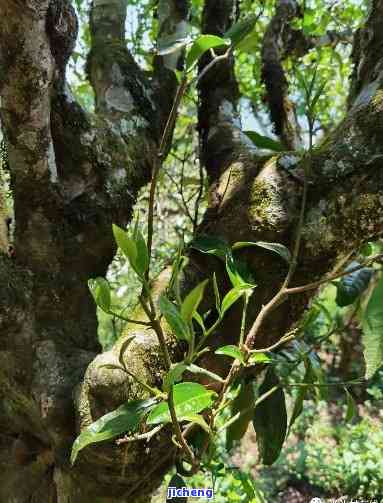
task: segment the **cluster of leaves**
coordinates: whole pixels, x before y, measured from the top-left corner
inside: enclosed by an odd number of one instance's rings
[[[151,248],[137,224],[130,233],[114,225],[113,231],[116,241],[142,288],[140,301],[148,318],[147,322],[129,320],[115,310],[109,283],[103,277],[92,280],[89,285],[96,303],[102,311],[117,318],[150,326],[157,334],[164,357],[167,369],[163,377],[162,389],[153,388],[131,373],[124,362],[124,355],[134,338],[127,339],[122,345],[119,357],[119,365],[108,366],[126,373],[140,384],[149,397],[129,402],[98,420],[80,434],[72,449],[72,464],[82,448],[92,443],[112,439],[124,433],[135,435],[145,423],[148,433],[171,422],[176,438],[175,443],[183,453],[183,458],[194,468],[195,458],[197,467],[204,466],[217,476],[222,468],[213,467],[214,447],[219,430],[226,430],[228,449],[242,438],[249,424],[254,424],[260,457],[264,464],[270,465],[278,458],[285,438],[302,411],[304,401],[313,393],[324,397],[329,386],[344,386],[348,405],[346,418],[350,420],[355,412],[355,404],[347,388],[360,381],[340,382],[328,382],[313,347],[305,343],[302,338],[308,325],[318,316],[324,315],[322,309],[311,310],[292,336],[282,340],[273,348],[255,350],[247,346],[245,334],[247,304],[256,286],[253,274],[236,256],[236,250],[246,247],[260,247],[277,254],[290,265],[295,260],[284,246],[278,243],[242,242],[230,246],[222,240],[209,238],[196,239],[191,246],[202,253],[214,255],[224,262],[231,289],[222,297],[215,275],[201,283],[181,299],[179,280],[185,261],[180,249],[173,266],[173,273],[167,292],[159,299],[159,314],[151,296],[149,278]],[[202,35],[158,48],[158,54],[165,55],[184,47],[188,49],[185,60],[185,69],[178,77],[182,87],[198,80],[190,78],[201,56],[209,50],[215,58],[215,49],[229,54],[234,50],[246,50],[253,36],[258,17],[254,15],[240,21],[221,38],[214,35]],[[220,326],[228,312],[241,299],[243,303],[242,323],[238,344],[218,348],[214,353],[233,359],[229,375],[226,379],[198,365],[199,358],[206,351],[209,338]],[[366,377],[371,377],[383,362],[383,346],[381,338],[383,323],[382,297],[383,293],[383,279],[380,278],[365,307],[361,312],[367,368]],[[360,301],[377,271],[354,262],[337,284],[337,304],[342,308]],[[322,95],[323,84],[317,82],[318,64],[310,79],[298,77],[305,100],[305,109],[311,136],[315,121],[314,110]],[[164,322],[176,339],[187,346],[182,362],[170,362],[162,329]],[[212,324],[209,312],[200,312],[205,289],[210,281],[214,292],[217,317]],[[278,142],[254,132],[248,132],[248,136],[258,147],[279,150],[284,149]],[[221,390],[219,395],[203,384],[182,380],[185,373],[204,376],[218,384]],[[195,445],[183,437],[183,432],[189,431],[196,426],[207,441]],[[297,388],[292,413],[288,417],[286,405],[286,389]],[[259,379],[246,379],[243,370],[256,368]],[[277,353],[272,350],[295,338],[291,347]],[[230,415],[224,423],[218,426],[224,409],[230,409]],[[304,30],[311,31],[310,24],[305,16],[302,21]],[[334,330],[332,326],[322,339],[328,338]]]

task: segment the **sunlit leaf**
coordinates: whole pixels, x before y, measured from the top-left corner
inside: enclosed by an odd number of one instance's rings
[[[234,288],[239,288],[252,290],[256,285],[254,283],[254,279],[251,272],[245,262],[239,259],[233,257],[231,253],[228,253],[226,257],[226,271]]]
[[[186,59],[186,69],[189,70],[207,50],[223,46],[229,46],[231,41],[214,35],[210,35],[201,35],[195,40],[187,54]]]
[[[88,445],[115,438],[122,434],[135,431],[138,427],[145,414],[154,407],[157,401],[154,397],[146,400],[134,400],[122,405],[115,410],[103,416],[93,423],[80,434],[75,441],[72,447],[71,460],[71,464],[73,465],[80,451]]]
[[[244,357],[240,350],[237,346],[232,345],[229,345],[218,348],[215,352],[215,354],[228,356],[232,358],[236,359],[243,363],[244,361]]]
[[[140,230],[137,230],[134,237],[136,245],[137,253],[136,263],[136,267],[140,275],[140,276],[144,276],[148,268],[149,264],[149,258],[147,245],[145,240]]]
[[[123,368],[125,366],[124,359],[124,355],[126,351],[130,345],[136,337],[137,336],[131,336],[126,339],[121,346],[119,354],[119,361]]]
[[[230,307],[239,299],[245,295],[245,290],[242,288],[238,288],[238,287],[230,290],[225,296],[222,302],[221,307],[221,316],[223,316]]]
[[[130,238],[127,232],[119,227],[113,223],[113,232],[116,243],[123,253],[128,259],[133,268],[135,267],[137,256],[137,248],[136,244],[132,238]]]
[[[254,353],[250,356],[249,361],[249,363],[254,364],[266,364],[271,362],[273,360],[265,353]]]
[[[163,382],[163,387],[164,391],[168,391],[172,385],[178,382],[182,379],[182,376],[185,371],[187,367],[184,363],[180,362],[179,363],[173,364],[164,377]]]
[[[207,279],[202,282],[193,289],[186,297],[183,302],[181,306],[181,316],[186,322],[190,322],[192,318],[194,313],[196,312],[201,301],[202,300],[205,288],[209,280]]]
[[[185,383],[176,384],[173,389],[173,395],[176,414],[179,421],[183,416],[187,416],[191,414],[197,414],[211,405],[216,395],[213,391],[208,390],[203,386],[201,384],[189,382],[183,382]],[[151,412],[148,417],[147,424],[157,424],[171,422],[171,419],[169,409],[167,402],[160,402]]]
[[[202,416],[198,414],[187,414],[182,417],[183,422],[184,421],[188,421],[192,423],[198,424],[201,428],[209,434],[211,433],[211,431],[208,425]]]
[[[257,18],[254,14],[244,19],[239,21],[232,25],[230,29],[224,34],[224,37],[231,40],[233,46],[235,47],[251,33],[254,29]]]
[[[108,282],[105,278],[100,277],[88,280],[88,285],[91,293],[97,306],[101,308],[104,311],[108,313],[110,311],[111,303],[111,296],[110,287]]]

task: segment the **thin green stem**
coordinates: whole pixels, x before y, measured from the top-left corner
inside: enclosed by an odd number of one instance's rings
[[[246,292],[244,295],[243,302],[244,303],[243,307],[241,323],[240,336],[239,346],[241,350],[242,349],[244,342],[245,333],[246,321],[247,310],[249,301],[249,296]]]

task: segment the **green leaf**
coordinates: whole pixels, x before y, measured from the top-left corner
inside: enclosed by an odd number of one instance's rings
[[[211,431],[208,425],[204,419],[203,416],[196,414],[187,414],[189,415],[184,415],[182,418],[183,421],[188,421],[192,423],[198,424],[205,432],[209,434],[212,432]]]
[[[255,284],[251,283],[253,280],[251,273],[245,263],[233,257],[231,253],[226,255],[226,269],[233,287],[245,289],[251,289],[255,287]]]
[[[191,40],[189,36],[180,38],[168,37],[158,46],[156,53],[160,56],[165,56],[176,52],[186,47]]]
[[[178,474],[174,474],[169,483],[168,488],[167,494],[169,494],[169,489],[171,488],[178,489],[182,489],[183,487],[187,487],[187,485],[183,478]],[[185,497],[179,497],[175,496],[171,493],[169,497],[167,497],[166,502],[167,503],[187,503],[187,498]]]
[[[222,302],[221,307],[221,316],[223,316],[230,307],[240,298],[244,295],[246,291],[242,288],[237,287],[230,290],[225,296]]]
[[[238,360],[243,363],[244,361],[244,357],[240,350],[237,346],[233,345],[229,345],[218,348],[215,352],[215,354],[220,355],[224,355]]]
[[[201,315],[197,312],[197,311],[193,313],[193,317],[199,325],[204,333],[206,332],[206,328],[204,322],[204,321]]]
[[[237,396],[234,400],[231,407],[231,416],[234,416],[242,411],[249,409],[249,410],[241,416],[226,429],[226,445],[228,450],[230,450],[235,442],[241,440],[247,430],[249,424],[252,419],[254,411],[252,409],[255,402],[255,397],[253,383],[251,382],[246,383],[242,382],[240,386],[240,390]]]
[[[254,353],[250,356],[249,361],[249,363],[254,364],[267,364],[272,362],[272,359],[265,353]]]
[[[374,290],[363,314],[362,323],[363,332],[362,336],[362,340],[364,347],[364,357],[366,364],[366,379],[370,379],[383,364],[383,275],[378,284]]]
[[[249,501],[259,503],[267,503],[267,502],[263,495],[257,488],[253,479],[250,475],[239,470],[236,469],[230,472],[232,473],[233,477],[241,482],[242,488],[247,497],[245,501]]]
[[[157,400],[154,398],[143,400],[133,400],[122,405],[115,410],[103,416],[93,423],[80,434],[75,441],[72,447],[71,460],[71,464],[73,465],[80,451],[88,445],[115,438],[124,433],[135,431],[146,413],[156,404]]]
[[[160,310],[173,332],[177,339],[189,341],[190,339],[190,331],[188,325],[182,317],[177,307],[172,302],[167,299],[165,295],[160,296],[159,304]]]
[[[262,135],[254,131],[243,131],[246,135],[252,142],[255,146],[262,149],[266,149],[279,152],[287,150],[285,146],[281,143],[268,137]]]
[[[340,281],[336,284],[337,288],[336,302],[338,306],[343,307],[350,305],[367,289],[374,271],[372,268],[362,268],[346,276],[342,277]],[[347,268],[346,270],[350,270],[360,265],[358,261],[353,261]]]
[[[215,35],[201,35],[195,40],[187,54],[186,59],[186,71],[190,70],[191,68],[205,52],[211,49],[223,46],[227,46],[230,45],[230,41],[222,38]]]
[[[298,389],[297,395],[291,415],[288,430],[290,431],[297,418],[299,417],[303,410],[303,403],[305,399],[310,388],[309,386],[303,386]],[[305,362],[306,370],[305,375],[303,379],[303,383],[310,384],[314,381],[314,376],[310,361],[307,358]]]
[[[192,318],[194,313],[196,312],[201,301],[202,300],[205,288],[209,280],[207,279],[198,285],[187,295],[182,304],[181,309],[181,316],[186,322],[190,322]]]
[[[136,337],[137,336],[131,336],[126,339],[121,346],[119,354],[119,361],[122,367],[125,367],[125,363],[123,359],[124,357],[125,352]]]
[[[113,223],[113,232],[116,243],[123,253],[128,259],[134,270],[136,262],[138,253],[136,244],[133,239],[129,237],[127,232],[118,226]]]
[[[278,457],[282,448],[286,434],[287,428],[287,417],[285,397],[283,389],[279,388],[256,406],[253,418],[253,424],[256,435],[257,444],[261,459],[265,465],[270,465],[274,463]],[[274,387],[279,385],[279,379],[275,374],[274,369],[270,367],[259,390],[260,397],[271,390]]]
[[[224,260],[226,259],[226,255],[231,252],[230,248],[228,244],[225,240],[219,238],[204,236],[200,236],[191,243],[191,247],[203,253],[207,254],[214,255]]]
[[[220,295],[215,272],[213,274],[213,285],[214,289],[215,301],[216,308],[218,313],[221,314],[221,302]]]
[[[136,245],[137,252],[137,256],[135,265],[140,276],[143,277],[148,269],[149,263],[149,258],[147,246],[146,242],[140,230],[137,230],[134,237]]]
[[[208,390],[203,386],[201,384],[189,382],[183,382],[174,386],[173,391],[173,396],[177,418],[180,420],[185,416],[192,414],[196,414],[209,407],[213,402],[216,393]],[[171,422],[170,414],[167,402],[161,402],[150,413],[147,420],[147,424],[158,424]]]
[[[110,312],[111,302],[111,294],[109,284],[106,279],[101,277],[96,277],[98,278],[88,280],[88,285],[91,293],[97,306],[101,308],[104,311],[108,313]]]
[[[273,252],[277,254],[282,258],[289,264],[291,261],[291,256],[290,252],[287,247],[279,243],[256,241],[258,242],[238,242],[233,245],[233,250],[239,249],[251,246],[263,248]]]
[[[315,19],[315,11],[312,9],[305,9],[303,21],[303,31],[305,35],[310,35],[315,29],[317,25],[316,26]]]
[[[235,47],[251,33],[254,29],[257,18],[254,14],[244,19],[239,21],[234,24],[224,35],[225,38],[231,40],[233,46]]]
[[[173,364],[167,373],[164,377],[163,382],[163,389],[167,392],[173,384],[179,382],[182,378],[182,376],[185,371],[187,367],[185,364],[180,362],[180,363]]]
[[[356,415],[357,417],[358,412],[356,404],[350,392],[345,388],[346,395],[347,399],[347,408],[345,420],[346,422],[350,422]]]

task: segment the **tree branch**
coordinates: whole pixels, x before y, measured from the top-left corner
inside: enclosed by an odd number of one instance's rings
[[[302,142],[300,134],[300,128],[297,119],[294,104],[289,100],[288,93],[288,82],[282,64],[282,58],[284,50],[284,34],[291,21],[300,14],[300,8],[295,0],[279,0],[277,4],[275,14],[270,23],[265,33],[262,45],[262,79],[265,84],[267,92],[267,98],[272,122],[273,122],[276,134],[281,137],[287,148],[291,150],[295,150],[299,148]]]

